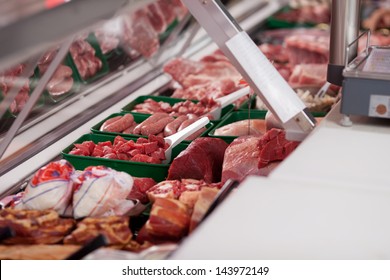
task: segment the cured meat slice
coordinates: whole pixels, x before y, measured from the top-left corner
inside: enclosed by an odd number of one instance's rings
[[[142,243],[148,241],[156,242],[157,239],[161,242],[166,241],[177,241],[187,234],[190,221],[190,217],[188,209],[186,205],[177,200],[162,198],[156,198],[151,210],[149,219],[141,230],[136,240]]]
[[[199,223],[203,218],[205,214],[211,205],[217,195],[219,191],[218,189],[214,188],[207,187],[203,187],[200,192],[197,200],[194,206],[194,208],[193,212],[191,216],[189,231],[190,232],[191,232],[197,227]]]
[[[228,144],[222,140],[217,138],[206,138],[202,137],[196,139],[183,151],[174,159],[168,171],[168,175],[167,179],[170,180],[187,178],[203,180],[207,183],[220,182],[221,177],[222,165],[225,151],[228,146]]]
[[[100,234],[105,235],[108,245],[124,245],[128,243],[131,239],[133,235],[129,227],[129,218],[125,216],[107,216],[109,217],[95,218],[86,218],[77,224],[77,228],[69,235],[65,237],[64,242],[66,244],[74,244],[83,245],[87,243],[96,237]]]
[[[53,210],[20,210],[7,208],[0,211],[0,227],[9,227],[14,231],[15,236],[2,241],[7,244],[54,244],[60,242],[73,228],[75,223],[73,219],[64,219],[60,218],[57,212]]]

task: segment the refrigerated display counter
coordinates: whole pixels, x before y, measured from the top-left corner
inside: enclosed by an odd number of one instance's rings
[[[386,176],[384,160],[387,154],[386,144],[389,132],[387,121],[353,117],[355,125],[347,129],[339,125],[339,104],[332,110],[288,158],[281,163],[268,177],[249,177],[193,232],[176,247],[168,248],[168,253],[175,250],[169,259],[336,259],[388,258],[388,233],[387,188],[389,181]],[[167,44],[160,46],[161,52],[149,59],[137,57],[119,65],[106,76],[84,87],[78,94],[54,104],[51,109],[26,121],[1,159],[0,195],[4,197],[24,189],[34,173],[48,162],[59,159],[62,151],[82,135],[89,133],[92,127],[110,115],[116,113],[140,96],[162,93],[171,86],[172,78],[162,72],[161,67],[171,58],[179,56],[196,61],[218,49],[202,28],[190,27],[173,36],[166,39]],[[229,10],[244,30],[254,35],[268,18],[286,5],[288,1],[233,1]],[[136,255],[115,255],[111,258],[140,258]]]

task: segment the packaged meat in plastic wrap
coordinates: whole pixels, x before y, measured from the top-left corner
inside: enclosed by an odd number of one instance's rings
[[[77,219],[84,217],[96,217],[114,215],[120,215],[124,214],[134,206],[133,202],[126,199],[133,187],[133,179],[130,175],[123,172],[119,172],[104,166],[90,166],[75,177],[75,185],[73,197],[73,216]]]
[[[56,211],[61,215],[65,214],[66,209],[70,203],[72,195],[72,189],[73,185],[72,176],[75,170],[73,166],[67,160],[61,160],[52,162],[38,170],[28,184],[20,201],[15,207],[16,209],[35,210],[44,210],[51,209]]]

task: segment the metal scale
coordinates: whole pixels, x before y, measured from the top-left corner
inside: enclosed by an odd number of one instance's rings
[[[330,54],[327,80],[331,83],[342,86],[341,111],[344,116],[340,124],[344,126],[351,126],[352,122],[348,115],[357,115],[384,118],[390,118],[390,46],[386,47],[370,46],[370,32],[367,31],[358,36],[360,23],[360,14],[361,0],[336,0],[332,2],[332,13],[330,45]],[[362,53],[357,54],[359,38],[367,35],[366,48]]]
[[[360,54],[351,62],[345,66],[343,73],[344,78],[343,87],[343,92],[341,106],[341,113],[348,115],[359,115],[383,118],[390,118],[390,47],[369,46],[369,39],[370,35],[368,31],[368,35],[367,46],[364,52]]]

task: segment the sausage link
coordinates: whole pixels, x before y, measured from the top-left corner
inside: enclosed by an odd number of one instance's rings
[[[169,116],[168,114],[164,113],[156,113],[152,115],[144,121],[136,126],[133,131],[133,134],[137,134],[137,135],[141,134],[141,128],[145,125],[147,125],[155,122],[161,119]]]
[[[108,125],[120,119],[121,118],[123,117],[121,116],[117,116],[112,118],[111,118],[107,120],[101,125],[100,130],[101,131],[107,131],[105,130],[107,126]]]
[[[178,117],[173,121],[165,126],[164,131],[164,136],[166,137],[176,133],[179,127],[184,121],[188,120],[188,117],[184,115],[185,116],[180,116]]]
[[[133,131],[134,129],[138,124],[134,121],[132,125],[128,128],[127,128],[123,131],[121,132],[124,134],[133,134]]]
[[[134,121],[134,118],[132,114],[126,114],[116,121],[107,125],[105,129],[105,131],[110,132],[121,132],[132,125]]]
[[[142,126],[141,131],[141,135],[155,135],[163,131],[166,125],[173,121],[174,119],[173,117],[169,116],[156,121],[158,122],[151,123],[147,125]]]
[[[177,131],[181,131],[183,129],[187,127],[198,120],[198,118],[191,118],[193,119],[189,119],[183,122],[179,127]]]

